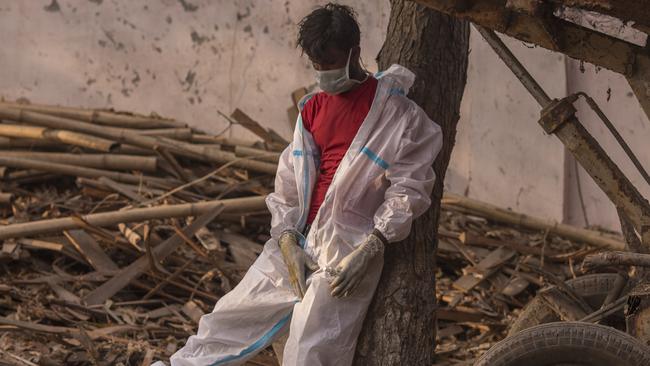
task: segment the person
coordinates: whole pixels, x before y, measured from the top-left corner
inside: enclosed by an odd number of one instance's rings
[[[271,214],[271,236],[260,255],[237,286],[216,303],[213,312],[200,318],[198,331],[171,358],[171,366],[241,365],[286,332],[289,332],[283,356],[283,366],[351,365],[354,356],[356,343],[368,307],[380,279],[384,247],[407,237],[413,220],[428,208],[435,177],[432,164],[442,145],[441,129],[406,95],[414,80],[414,74],[398,64],[385,71],[371,76],[360,64],[360,32],[355,13],[350,7],[329,3],[306,16],[299,24],[298,43],[313,65],[321,91],[304,97],[299,104],[300,110],[292,142],[281,154],[275,181],[275,190],[265,199]]]

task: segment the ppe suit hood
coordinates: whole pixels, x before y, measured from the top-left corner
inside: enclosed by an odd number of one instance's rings
[[[392,87],[397,89],[401,89],[406,96],[409,91],[415,80],[415,74],[406,68],[398,64],[392,64],[387,70],[378,72],[375,75],[376,78],[380,78],[384,80],[389,81],[393,84]]]

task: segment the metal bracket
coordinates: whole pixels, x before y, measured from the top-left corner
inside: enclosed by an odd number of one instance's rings
[[[647,344],[650,340],[650,284],[642,281],[642,282],[636,285],[629,294],[627,307],[625,312],[627,333]]]
[[[543,129],[549,134],[553,133],[562,125],[574,117],[577,111],[573,104],[577,98],[575,95],[571,95],[562,99],[555,99],[549,104],[541,110],[541,116],[539,122]]]

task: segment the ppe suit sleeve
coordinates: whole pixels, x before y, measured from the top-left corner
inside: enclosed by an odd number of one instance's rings
[[[300,208],[294,168],[293,142],[281,154],[275,179],[275,184],[274,192],[268,195],[266,199],[267,206],[272,216],[271,225],[271,236],[277,240],[282,232],[286,230],[297,230],[297,225],[300,215]]]
[[[374,219],[375,229],[382,233],[388,242],[395,242],[405,239],[410,232],[412,221],[426,211],[431,203],[430,197],[435,180],[435,175],[432,165],[442,146],[442,133],[440,127],[428,118],[421,108],[413,106],[404,118],[408,118],[409,125],[404,132],[401,138],[396,156],[385,173],[390,185],[384,196],[384,201],[375,213]]]

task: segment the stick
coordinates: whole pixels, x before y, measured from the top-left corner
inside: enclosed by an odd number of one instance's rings
[[[104,272],[109,273],[118,270],[119,268],[103,250],[97,241],[83,230],[73,230],[69,231],[64,231],[64,234],[68,240],[72,243],[79,253],[90,263],[93,268],[99,272]]]
[[[110,226],[124,223],[178,217],[196,216],[210,211],[215,207],[223,205],[225,213],[237,213],[254,211],[266,209],[265,196],[256,196],[254,197],[238,198],[170,205],[106,212],[86,215],[82,217],[83,221],[96,226]],[[77,220],[71,217],[66,217],[0,226],[0,239],[28,236],[59,232],[63,230],[82,228]]]
[[[579,228],[569,225],[558,223],[552,220],[542,219],[511,211],[486,203],[449,193],[445,193],[442,202],[442,206],[446,209],[457,210],[483,217],[496,221],[519,226],[535,230],[547,230],[551,233],[576,241],[586,243],[597,247],[617,250],[621,250],[625,248],[625,244],[621,241],[617,239],[609,237],[600,232]]]
[[[58,117],[35,112],[0,106],[0,118],[4,118],[46,127],[63,129],[80,132],[146,148],[153,150],[158,146],[164,147],[176,154],[191,158],[208,162],[226,163],[237,159],[234,153],[222,151],[218,149],[183,142],[163,137],[156,137],[133,133],[127,129],[94,125],[67,118]],[[250,160],[237,160],[236,166],[258,172],[270,174],[275,174],[278,166],[269,163]]]
[[[0,192],[0,204],[7,205],[8,205],[12,204],[14,199],[14,195],[11,193]]]
[[[23,169],[32,169],[40,171],[79,177],[94,178],[107,177],[120,182],[136,184],[143,182],[147,182],[167,186],[170,184],[176,184],[176,181],[169,178],[147,177],[130,174],[77,166],[65,164],[53,163],[37,160],[7,157],[0,156],[0,165],[8,167]]]
[[[650,254],[633,253],[618,251],[613,251],[611,252],[605,252],[586,256],[582,265],[582,270],[585,271],[598,267],[613,266],[631,266],[650,267]]]
[[[151,129],[134,131],[143,135],[156,136],[162,136],[179,140],[191,140],[192,138],[193,132],[191,128],[163,128],[159,129]]]
[[[281,153],[248,147],[242,146],[235,146],[235,155],[241,157],[245,157],[254,156],[259,157],[259,160],[273,163],[277,164],[279,161]]]
[[[0,106],[20,109],[34,111],[51,115],[69,118],[92,123],[111,126],[119,126],[133,128],[183,128],[188,126],[183,123],[168,119],[164,119],[157,117],[151,117],[122,113],[117,113],[112,111],[97,109],[87,109],[35,104],[25,104],[3,101]]]
[[[244,127],[258,136],[268,143],[278,145],[287,146],[289,143],[278,135],[275,131],[263,127],[249,116],[245,113],[239,109],[235,109],[231,115],[231,118],[235,120],[238,124]]]
[[[146,256],[141,256],[140,258],[128,266],[118,272],[114,277],[86,295],[83,300],[89,305],[101,304],[125,287],[133,280],[137,278],[140,274],[148,268],[149,264]],[[215,206],[199,217],[182,231],[187,236],[193,236],[196,231],[206,225],[220,214],[226,207],[221,204]],[[177,233],[154,248],[153,253],[159,262],[176,250],[184,241]]]
[[[21,125],[5,124],[0,125],[0,136],[18,138],[26,138],[49,141],[82,147],[105,152],[109,152],[118,146],[117,142],[80,133],[63,130],[58,130],[39,127]]]
[[[152,156],[148,157],[127,155],[123,154],[81,154],[25,151],[2,151],[0,156],[5,157],[21,158],[28,159],[46,161],[56,163],[75,165],[80,166],[100,169],[117,170],[136,170],[153,173],[157,171],[157,158]]]

